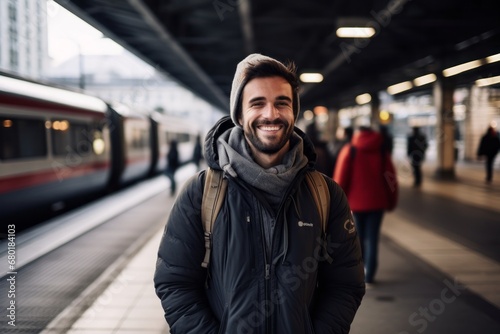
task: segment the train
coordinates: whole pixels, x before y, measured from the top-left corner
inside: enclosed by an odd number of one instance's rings
[[[34,221],[51,213],[61,212],[86,199],[120,190],[130,184],[162,173],[166,167],[166,157],[169,142],[174,139],[188,150],[194,147],[194,142],[200,134],[197,128],[183,120],[155,112],[142,112],[121,104],[111,103],[87,94],[6,74],[0,72],[0,220],[7,223],[25,220]]]

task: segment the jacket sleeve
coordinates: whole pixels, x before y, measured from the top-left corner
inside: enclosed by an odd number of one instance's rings
[[[187,181],[171,210],[159,248],[154,281],[156,293],[160,299],[171,333],[193,333],[200,334],[217,333],[219,326],[219,322],[214,316],[204,290],[207,272],[201,265],[205,253],[204,236],[200,210],[203,190],[201,172]]]
[[[330,182],[331,199],[330,216],[327,237],[327,250],[333,262],[323,261],[319,265],[317,299],[312,314],[314,329],[316,334],[336,333],[334,334],[349,333],[350,327],[365,292],[364,271],[361,249],[351,212],[345,194],[337,184]]]

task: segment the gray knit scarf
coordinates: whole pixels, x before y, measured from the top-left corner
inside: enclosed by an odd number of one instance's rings
[[[300,170],[307,165],[308,161],[307,157],[303,154],[303,139],[294,132],[291,138],[290,145],[290,149],[285,155],[282,163],[267,169],[263,168],[254,161],[243,133],[243,129],[239,127],[235,127],[228,130],[219,137],[217,143],[217,147],[219,158],[219,163],[222,169],[233,177],[238,177],[248,184],[261,191],[262,193],[272,206],[276,212],[285,194],[286,190]]]

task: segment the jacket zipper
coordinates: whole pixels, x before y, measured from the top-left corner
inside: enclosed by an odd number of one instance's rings
[[[265,277],[264,284],[265,300],[270,300],[270,286],[271,268],[270,264],[269,257],[271,257],[272,245],[272,240],[270,245],[269,256],[268,254],[268,250],[265,233],[264,229],[266,228],[263,226],[264,222],[263,219],[260,219],[260,225],[262,244],[264,252],[264,262],[265,272],[264,279]],[[270,328],[270,316],[268,313],[267,307],[264,311],[265,323],[265,333],[271,333]],[[264,216],[261,212],[261,218]]]

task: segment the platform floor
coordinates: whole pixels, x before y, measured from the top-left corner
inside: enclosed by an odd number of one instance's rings
[[[493,184],[485,184],[483,166],[476,163],[461,163],[456,166],[457,181],[439,181],[434,178],[435,164],[427,161],[424,170],[425,176],[423,186],[417,190],[411,187],[411,176],[404,159],[396,160],[404,203],[393,212],[386,214],[383,224],[379,258],[380,262],[375,284],[369,286],[365,297],[353,323],[351,333],[358,334],[398,334],[421,333],[431,334],[454,333],[500,333],[500,262],[485,254],[480,247],[471,247],[441,230],[432,228],[420,221],[420,213],[431,208],[414,206],[412,198],[428,198],[438,196],[453,206],[495,215],[500,213],[500,173],[497,169]],[[73,334],[168,333],[168,327],[164,320],[159,300],[155,295],[152,280],[157,250],[162,231],[160,229],[99,298],[95,300],[66,333]],[[44,330],[44,334],[61,333],[59,325],[64,319],[64,313]],[[491,246],[494,254],[499,246],[494,241]],[[496,220],[488,224],[500,225],[500,214]]]

